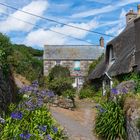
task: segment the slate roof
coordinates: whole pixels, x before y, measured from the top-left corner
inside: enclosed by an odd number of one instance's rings
[[[101,46],[83,45],[45,45],[44,48],[44,61],[45,59],[50,60],[92,60],[97,59],[103,52],[104,54],[104,48],[99,47]]]
[[[134,22],[130,22],[132,23],[128,24],[121,34],[119,35],[108,43],[106,49],[106,56],[97,66],[89,76],[89,80],[93,80],[101,78],[104,73],[106,72],[111,76],[117,76],[117,75],[129,73],[133,71],[133,67],[136,65],[135,62],[135,54],[137,50],[136,49],[136,42],[135,38],[136,34],[135,26]],[[115,53],[115,61],[109,68],[108,62],[108,58],[107,56],[109,49],[110,46],[113,46],[113,49]],[[140,61],[140,58],[139,59]]]

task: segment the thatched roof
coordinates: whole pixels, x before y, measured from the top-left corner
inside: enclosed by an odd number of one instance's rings
[[[104,54],[104,48],[103,48],[99,46],[85,45],[80,45],[82,46],[78,45],[45,45],[44,50],[44,59],[51,60],[94,60],[98,58],[103,52]]]
[[[135,59],[136,46],[136,38],[135,40],[136,33],[135,26],[134,21],[127,25],[127,26],[120,35],[119,35],[108,43],[106,49],[106,56],[102,62],[98,65],[97,66],[89,76],[89,79],[92,80],[96,79],[101,78],[104,73],[106,72],[111,76],[116,76],[122,74],[128,73],[133,71],[133,67],[137,64],[134,63],[136,62]],[[109,48],[112,46],[115,53],[115,61],[109,68],[108,63]],[[140,24],[139,25],[140,27]],[[140,61],[140,58],[139,59]]]

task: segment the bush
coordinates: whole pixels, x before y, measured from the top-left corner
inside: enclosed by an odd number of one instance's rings
[[[70,72],[68,68],[67,67],[63,67],[59,65],[57,67],[57,65],[53,67],[50,72],[48,76],[49,81],[60,78],[66,78],[70,77]]]
[[[122,139],[126,139],[125,121],[124,113],[122,109],[119,104],[112,101],[108,102],[102,103],[102,106],[97,106],[98,111],[98,115],[96,119],[96,123],[95,128],[96,133],[103,138],[109,140],[114,140],[118,138]]]
[[[70,73],[69,69],[61,66],[56,66],[52,68],[47,78],[47,85],[49,89],[54,91],[57,95],[61,96],[63,92],[67,90],[71,90],[73,89],[72,84],[73,82],[71,76],[70,78]]]
[[[84,89],[84,87],[80,90],[79,95],[80,100],[81,99],[88,98],[92,98],[93,96],[93,92],[92,88],[88,86],[89,87],[85,87]]]
[[[63,92],[69,89],[70,89],[74,88],[72,86],[72,79],[70,78],[57,78],[59,79],[55,79],[51,81],[48,83],[48,87],[49,89],[54,91],[56,94],[60,96],[60,94],[61,96]]]

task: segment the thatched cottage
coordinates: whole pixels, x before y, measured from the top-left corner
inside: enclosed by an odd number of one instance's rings
[[[44,75],[47,76],[50,70],[56,65],[61,65],[70,69],[71,75],[74,79],[75,81],[73,84],[73,86],[78,88],[81,87],[84,81],[85,76],[87,76],[87,74],[88,68],[91,62],[95,60],[104,53],[104,40],[102,37],[100,40],[100,45],[95,46],[91,45],[87,46],[89,45],[45,45],[44,50]]]
[[[134,71],[140,72],[140,5],[138,5],[138,12],[136,13],[132,10],[129,11],[126,15],[126,28],[116,37],[107,44],[106,49],[105,57],[101,62],[89,76],[89,80],[94,82],[95,81],[102,81],[103,93],[104,95],[106,91],[106,86],[110,86],[108,87],[112,88],[112,83],[113,85],[112,77],[113,77],[124,74],[130,73]]]

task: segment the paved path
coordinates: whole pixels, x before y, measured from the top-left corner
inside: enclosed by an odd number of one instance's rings
[[[77,107],[78,108],[74,111],[64,109],[56,107],[51,107],[51,110],[52,114],[57,121],[67,130],[68,134],[70,140],[99,140],[93,134],[93,122],[95,118],[95,110],[92,108],[95,106],[94,103],[92,103],[88,101],[76,101]]]

